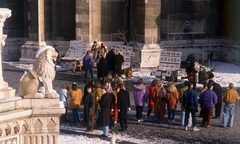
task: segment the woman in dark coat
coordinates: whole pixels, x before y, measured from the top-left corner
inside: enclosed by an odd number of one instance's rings
[[[95,120],[91,120],[91,116],[94,112],[95,114],[95,99],[92,93],[92,87],[91,85],[87,85],[86,88],[87,92],[86,90],[87,93],[85,94],[84,92],[84,99],[83,97],[84,107],[84,119],[85,125],[86,123],[88,127],[86,131],[88,132],[92,132],[93,130]]]
[[[124,57],[122,55],[122,51],[119,51],[117,55],[115,55],[115,60],[116,70],[119,77],[121,77],[122,71],[122,64],[124,61]]]
[[[128,128],[127,121],[127,111],[130,110],[130,101],[129,92],[125,90],[124,91],[124,87],[123,83],[119,83],[119,86],[120,90],[117,94],[118,108],[118,112],[119,112],[118,116],[121,128],[121,129],[118,130],[121,131],[128,129],[126,128]]]
[[[109,123],[110,107],[109,109],[110,105],[110,99],[108,94],[107,93],[107,88],[103,87],[102,90],[102,96],[100,100],[97,98],[98,103],[100,104],[101,112],[99,114],[98,122],[99,126],[103,128],[103,132],[102,136],[105,137],[109,136],[108,135],[109,127]]]

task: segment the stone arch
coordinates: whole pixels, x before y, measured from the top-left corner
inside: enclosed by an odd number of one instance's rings
[[[19,124],[16,124],[13,129],[15,134],[18,134],[20,132],[20,128]]]

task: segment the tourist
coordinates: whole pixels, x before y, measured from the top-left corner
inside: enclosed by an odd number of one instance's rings
[[[148,87],[148,106],[147,117],[145,118],[149,118],[152,111],[153,109],[154,111],[154,104],[153,97],[153,93],[158,83],[158,81],[159,80],[155,79],[151,82],[151,86]],[[153,117],[156,118],[158,117]]]
[[[158,86],[156,88],[153,93],[154,107],[154,117],[158,118],[157,119],[156,122],[160,124],[164,123],[165,110],[167,99],[166,89],[164,87],[162,82],[158,82]]]
[[[86,86],[86,91],[87,89],[86,93],[84,93],[83,101],[84,107],[84,113],[83,111],[84,119],[84,123],[89,127],[86,130],[86,132],[92,132],[94,128],[94,124],[95,120],[91,119],[92,114],[96,113],[95,112],[95,98],[92,93],[92,87],[90,84]]]
[[[193,83],[190,83],[189,81],[188,88],[184,93],[183,96],[183,105],[185,108],[185,123],[184,121],[185,130],[189,129],[188,128],[189,115],[191,112],[192,118],[193,131],[197,131],[201,130],[197,128],[196,125],[196,118],[195,114],[198,110],[198,98],[197,94],[195,90],[193,90]]]
[[[95,90],[94,88],[93,93],[93,94],[96,100],[97,99],[101,99],[102,93],[101,89],[100,86],[101,88],[101,83],[98,81],[96,81],[94,85]],[[100,106],[98,102],[95,102],[95,113],[98,121],[99,112],[100,110]]]
[[[107,94],[109,95],[110,103],[110,110],[109,121],[110,119],[109,124],[109,132],[112,132],[113,131],[112,127],[114,127],[114,110],[116,106],[116,100],[115,100],[116,98],[112,89],[110,82],[106,82],[108,81],[104,82],[104,86],[107,90]]]
[[[115,54],[114,49],[111,49],[107,54],[106,56],[109,68],[109,70],[113,76],[115,73]]]
[[[188,78],[188,80],[189,82],[194,84],[193,87],[194,91],[195,90],[197,79],[198,79],[197,76],[198,70],[197,72],[196,68],[195,64],[196,66],[196,61],[195,56],[194,54],[190,54],[189,56],[188,54],[188,57],[186,61],[186,71]]]
[[[225,93],[223,97],[223,101],[225,104],[223,110],[222,126],[224,127],[229,126],[227,127],[232,127],[233,125],[234,117],[235,103],[239,100],[239,96],[237,91],[234,88],[234,87],[233,83],[230,83],[229,86],[229,88],[226,93]]]
[[[138,79],[136,86],[135,84],[134,86],[133,97],[134,95],[134,100],[136,107],[136,118],[138,122],[144,121],[142,119],[142,115],[144,104],[147,103],[147,93],[145,85],[144,87],[144,82],[142,78]]]
[[[203,87],[200,91],[200,95],[209,88],[207,86],[208,82],[206,80],[203,84]],[[199,116],[202,117],[203,116],[202,105],[201,100],[199,95],[199,101],[201,110],[200,111]]]
[[[103,128],[103,134],[100,136],[107,137],[108,137],[109,126],[109,122],[110,108],[110,100],[109,96],[107,92],[107,88],[103,87],[102,88],[102,97],[97,97],[96,99],[98,102],[101,110],[99,114],[98,123],[101,128]]]
[[[115,59],[116,71],[119,77],[121,77],[122,71],[122,65],[124,61],[124,58],[122,54],[122,53],[121,49],[116,56],[115,54]]]
[[[63,84],[59,90],[56,92],[58,92],[60,101],[62,101],[65,108],[65,112],[62,116],[61,114],[61,121],[66,122],[67,120],[67,113],[68,101],[68,97],[67,93],[69,90],[69,85],[65,83],[66,84]]]
[[[115,102],[116,106],[115,104],[114,115],[114,123],[117,123],[118,117],[118,107],[117,98],[117,94],[120,90],[119,83],[123,83],[120,77],[117,76],[113,79],[112,88],[114,92],[115,99],[116,101]],[[123,84],[124,90],[125,88]]]
[[[100,48],[100,46],[96,43],[98,42],[94,41],[92,46],[91,51],[93,54],[93,58],[95,61],[96,62],[98,52]]]
[[[128,112],[127,111],[131,110],[130,107],[130,101],[129,92],[125,90],[124,89],[124,85],[123,83],[119,83],[119,86],[120,90],[117,94],[118,108],[118,112],[119,112],[118,116],[120,124],[121,129],[120,127],[119,131],[127,130],[126,129],[128,128],[127,121]]]
[[[184,87],[180,89],[179,96],[179,100],[181,104],[181,110],[180,121],[182,126],[184,126],[185,118],[185,107],[183,105],[183,101],[182,103],[183,97],[184,92],[188,89],[188,86],[189,82],[187,81],[184,82]],[[189,127],[191,127],[192,123],[192,119],[191,115],[189,115],[188,126]]]
[[[101,57],[107,58],[106,57],[107,51],[105,47],[103,46],[101,46],[100,50],[98,52],[97,57],[97,61],[95,62],[99,63]]]
[[[84,82],[88,81],[87,80],[87,71],[89,71],[91,76],[91,79],[93,79],[93,74],[92,69],[94,65],[94,62],[92,56],[90,55],[90,51],[87,51],[87,53],[83,58],[83,68],[85,72],[84,77]]]
[[[76,83],[73,83],[72,86],[72,90],[69,91],[68,94],[70,98],[70,108],[72,111],[72,115],[73,121],[75,124],[81,121],[83,119],[79,119],[81,118],[80,115],[80,107],[82,100],[82,92],[78,87]]]
[[[98,63],[97,64],[97,75],[100,82],[103,83],[106,76],[107,76],[108,72],[108,68],[107,59],[102,55],[101,54],[101,58],[100,58]]]
[[[211,126],[210,123],[212,117],[212,113],[213,109],[214,108],[216,103],[217,103],[217,96],[215,92],[212,91],[213,87],[212,83],[208,83],[207,85],[208,89],[203,92],[200,96],[202,109],[203,115],[203,117],[201,127],[205,127],[205,125],[208,129]]]
[[[209,82],[213,83],[213,90],[216,94],[218,98],[217,104],[215,106],[215,117],[213,118],[219,119],[221,114],[222,104],[222,88],[219,84],[214,81],[214,75],[215,74],[211,73],[209,75]]]
[[[91,79],[90,79],[88,83],[85,85],[84,90],[84,97],[86,93],[87,94],[88,94],[87,89],[87,88],[90,84],[91,88],[91,92],[93,92],[94,88],[95,81]]]
[[[175,121],[175,110],[177,106],[177,103],[179,98],[179,94],[174,83],[170,83],[167,88],[167,100],[168,116],[168,121]]]

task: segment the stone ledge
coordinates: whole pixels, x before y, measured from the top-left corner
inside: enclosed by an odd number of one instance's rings
[[[9,121],[15,119],[19,119],[21,117],[27,117],[31,116],[32,112],[32,110],[12,110],[14,111],[2,112],[0,114],[0,118],[1,122],[5,121]]]
[[[44,98],[46,99],[24,99],[22,100],[22,104],[24,109],[32,109],[32,108],[37,109],[41,109],[45,108],[43,109],[48,108],[46,109],[51,108],[60,108],[61,103],[60,103],[59,99],[48,99]]]

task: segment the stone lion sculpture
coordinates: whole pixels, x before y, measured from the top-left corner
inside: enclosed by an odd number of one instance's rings
[[[33,68],[28,70],[28,72],[25,71],[25,72],[21,79],[20,78],[19,92],[19,96],[23,97],[24,98],[58,98],[59,96],[55,90],[53,90],[52,85],[52,81],[54,80],[55,76],[55,63],[54,65],[53,60],[55,61],[58,55],[58,54],[52,46],[44,46],[40,48],[39,48],[35,56],[36,57],[35,62]]]

